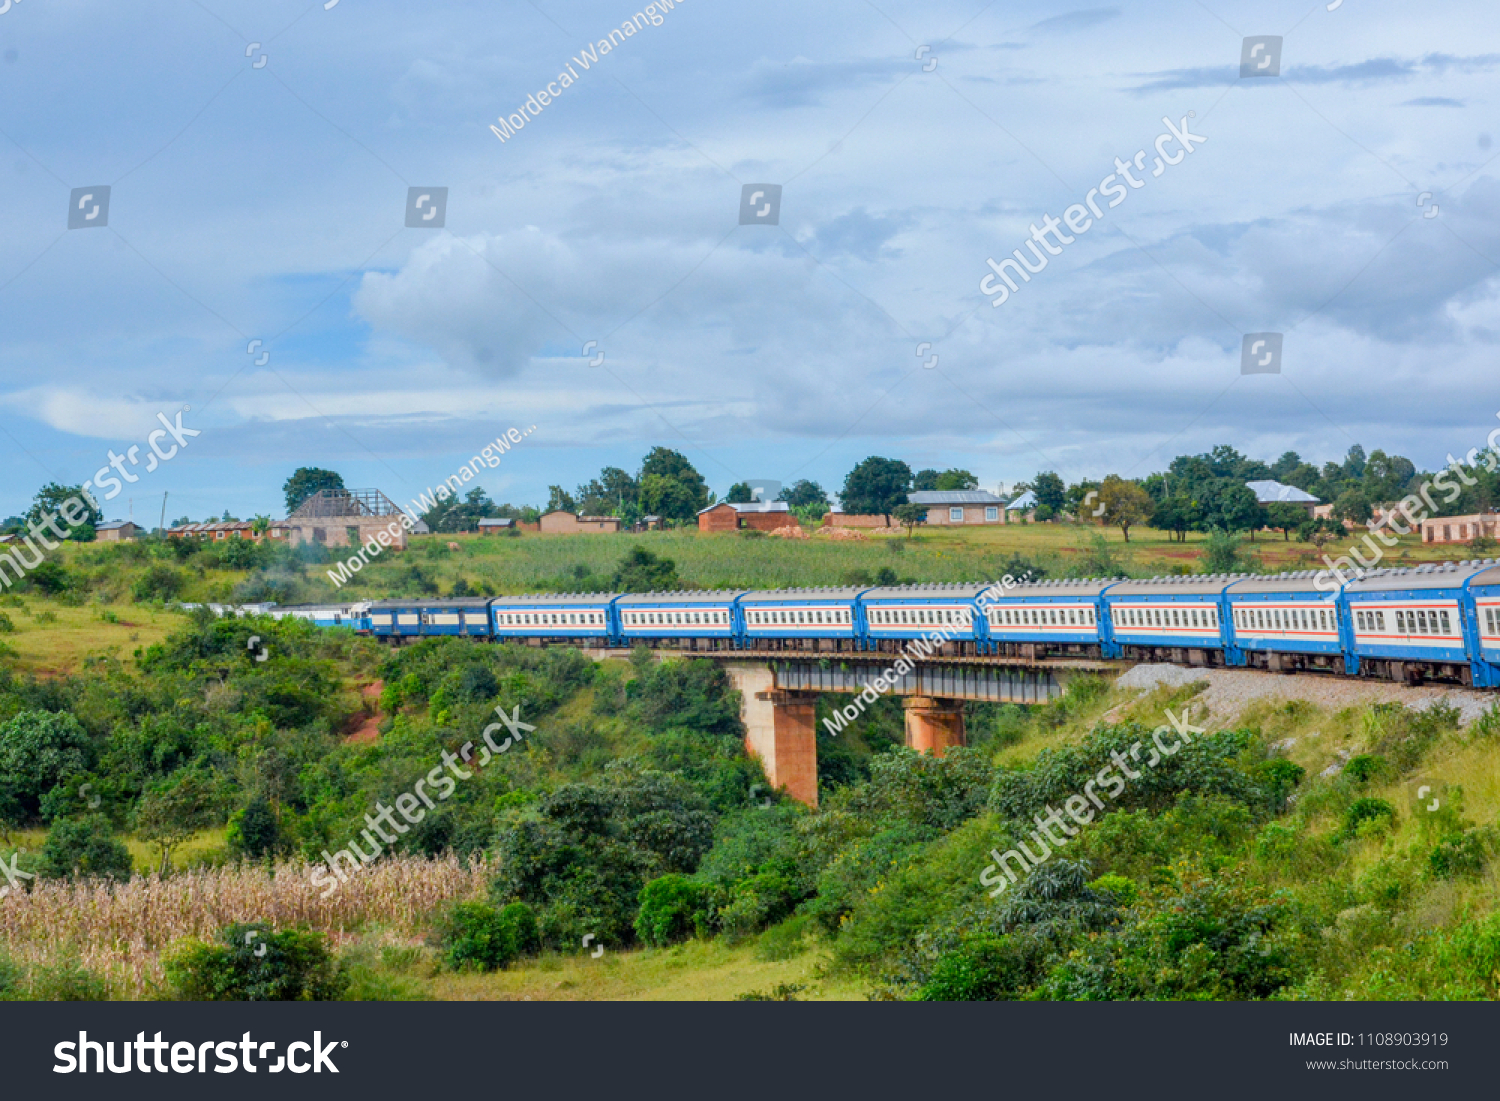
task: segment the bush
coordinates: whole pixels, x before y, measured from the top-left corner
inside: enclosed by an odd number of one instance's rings
[[[499,909],[482,902],[471,901],[456,904],[446,914],[437,930],[437,941],[443,952],[444,962],[453,969],[471,966],[487,971],[502,968],[518,956],[534,950],[538,943],[537,922],[532,908],[518,901]]]
[[[633,924],[637,937],[648,946],[663,947],[691,936],[704,920],[704,888],[683,875],[671,874],[652,880],[643,887],[640,896],[640,909]]]
[[[192,1001],[321,1001],[341,999],[347,989],[347,977],[339,970],[322,934],[298,930],[272,931],[269,926],[257,924],[235,924],[222,929],[217,946],[194,941],[163,959],[167,979],[178,999]]]
[[[921,988],[916,997],[919,1001],[964,1001],[997,1000],[1019,986],[1024,961],[1016,959],[1017,953],[1009,937],[981,937],[964,943],[957,949],[944,954],[937,961],[928,980]]]
[[[124,882],[132,876],[132,859],[126,846],[115,839],[109,821],[100,814],[85,818],[55,822],[42,849],[39,874],[46,878],[91,877],[109,878]]]
[[[1338,834],[1339,840],[1346,840],[1358,836],[1363,836],[1389,828],[1395,821],[1395,810],[1391,803],[1377,798],[1365,797],[1356,800],[1346,809],[1342,825]]]
[[[185,583],[182,573],[162,563],[151,567],[132,585],[132,596],[136,601],[141,602],[156,600],[166,601],[176,598],[183,588]]]
[[[1470,877],[1478,876],[1484,868],[1485,848],[1482,838],[1478,832],[1472,831],[1443,838],[1428,855],[1428,870],[1434,879],[1453,879],[1461,876]]]
[[[1343,770],[1343,775],[1348,777],[1354,784],[1363,785],[1384,775],[1388,772],[1386,758],[1377,754],[1362,754],[1353,757],[1347,762]]]

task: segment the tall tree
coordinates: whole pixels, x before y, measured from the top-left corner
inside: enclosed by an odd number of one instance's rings
[[[685,456],[674,450],[659,446],[652,449],[644,459],[638,480],[640,488],[639,503],[644,512],[681,520],[691,519],[696,512],[709,504],[710,495],[706,482]],[[647,481],[653,479],[652,487],[648,501]],[[680,489],[669,487],[665,482],[675,483]],[[662,512],[663,501],[670,510]]]
[[[318,468],[298,468],[284,484],[283,489],[288,517],[308,498],[325,489],[346,489],[342,477],[334,471]]]
[[[897,506],[906,502],[912,479],[911,470],[905,462],[879,457],[870,457],[856,465],[846,477],[840,500],[845,511],[852,514],[871,515],[882,515],[889,526],[890,515]]]
[[[545,512],[557,511],[577,512],[578,506],[573,497],[560,486],[552,484],[549,488],[549,498]]]
[[[1266,506],[1267,520],[1268,526],[1282,531],[1285,541],[1289,541],[1291,533],[1300,529],[1309,519],[1307,512],[1302,506],[1286,502],[1275,502]]]
[[[804,479],[796,481],[789,489],[782,492],[778,499],[783,501],[793,508],[806,508],[812,506],[827,506],[827,494],[818,483]]]
[[[726,496],[725,501],[732,504],[739,503],[751,503],[754,499],[751,488],[747,482],[739,482],[731,486]]]
[[[940,472],[932,468],[925,468],[916,472],[913,478],[912,491],[934,491],[938,489],[938,483]]]
[[[978,489],[978,478],[969,471],[957,468],[950,468],[937,476],[935,489],[939,491],[969,491]]]
[[[1055,472],[1045,471],[1038,474],[1031,484],[1031,489],[1035,496],[1039,506],[1046,506],[1053,513],[1061,511],[1066,504],[1066,489],[1063,480]]]
[[[95,501],[83,491],[82,486],[65,486],[55,482],[51,482],[42,487],[37,493],[25,518],[27,524],[40,524],[46,515],[61,516],[60,507],[71,498],[77,498],[79,504],[87,513],[86,517],[69,531],[69,539],[85,542],[95,539],[95,528],[104,518]],[[66,517],[61,517],[60,526],[69,527]]]
[[[1131,526],[1148,521],[1151,517],[1154,503],[1144,489],[1138,485],[1114,475],[1109,475],[1104,480],[1099,489],[1099,500],[1104,509],[1102,519],[1106,522],[1121,528],[1125,543],[1129,541],[1129,530]]]

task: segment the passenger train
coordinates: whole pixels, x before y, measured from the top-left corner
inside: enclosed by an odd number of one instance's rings
[[[988,586],[970,584],[664,592],[641,594],[542,594],[508,597],[448,599],[418,597],[349,604],[266,608],[266,615],[299,617],[325,627],[346,627],[398,645],[409,639],[445,635],[541,644],[562,642],[594,647],[652,646],[687,650],[807,653],[894,653],[913,640],[941,632],[949,639],[938,652],[945,656],[1118,659],[1282,671],[1316,671],[1417,683],[1430,679],[1480,687],[1500,687],[1500,562],[1490,559],[1372,570],[1332,591],[1323,571],[1260,575],[1228,575],[1015,582],[996,599]]]

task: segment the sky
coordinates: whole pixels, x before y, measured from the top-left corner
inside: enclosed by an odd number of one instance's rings
[[[0,453],[6,460],[0,515],[22,511],[43,482],[79,483],[135,445],[134,481],[103,505],[108,518],[169,519],[284,514],[281,485],[297,466],[326,466],[405,505],[511,427],[531,433],[478,481],[498,502],[544,504],[551,483],[571,489],[609,464],[635,471],[653,445],[682,450],[721,496],[738,480],[811,478],[831,491],[869,454],[973,471],[991,491],[1052,468],[1070,482],[1115,473],[1137,478],[1221,442],[1270,461],[1288,448],[1321,465],[1357,443],[1405,455],[1427,470],[1486,442],[1500,407],[1494,367],[1500,335],[1500,124],[1494,117],[1500,23],[1481,2],[1165,0],[1109,6],[967,0],[833,0],[731,4],[686,0],[667,11],[614,0],[390,3],[385,0],[0,0]],[[178,414],[195,435],[147,473],[148,435]],[[1242,373],[1243,349],[1262,333],[1283,334],[1277,373]],[[1019,250],[1036,272],[1005,296],[989,265]],[[741,223],[744,193],[781,187],[777,218]],[[1240,75],[1248,36],[1280,36],[1252,57],[1280,75]],[[1077,205],[1073,218],[1037,247],[1031,229]]]

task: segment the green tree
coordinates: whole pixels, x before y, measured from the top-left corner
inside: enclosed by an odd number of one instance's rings
[[[1156,529],[1173,533],[1179,542],[1185,542],[1187,531],[1197,528],[1202,520],[1202,511],[1196,501],[1184,495],[1176,494],[1164,498],[1156,505],[1151,521],[1151,526]]]
[[[691,521],[700,508],[699,498],[690,484],[669,476],[650,474],[641,479],[640,506],[644,513],[658,515],[668,519],[683,521]]]
[[[729,503],[750,503],[754,500],[751,488],[746,482],[739,482],[731,486],[725,499]]]
[[[288,517],[307,499],[323,489],[346,489],[341,475],[331,470],[304,467],[296,470],[283,485],[283,489]]]
[[[672,591],[682,588],[682,583],[675,571],[675,561],[665,558],[659,558],[642,546],[636,545],[624,556],[612,579],[613,588],[618,592],[639,592]]]
[[[912,486],[912,491],[937,491],[940,472],[932,468],[925,468],[916,472],[913,477]]]
[[[1054,515],[1062,510],[1066,503],[1066,490],[1064,482],[1055,472],[1045,471],[1038,474],[1029,487],[1035,495],[1038,505],[1045,506],[1051,510],[1050,515]]]
[[[937,476],[934,488],[938,491],[968,491],[978,489],[978,478],[969,471],[957,468],[950,468]]]
[[[1265,511],[1257,501],[1254,492],[1243,482],[1230,477],[1216,477],[1204,484],[1199,493],[1202,510],[1201,526],[1207,529],[1220,528],[1230,533],[1245,531],[1252,532],[1265,525]]]
[[[826,493],[818,483],[805,479],[797,481],[777,498],[786,502],[792,509],[822,506],[825,510],[828,502]]]
[[[320,1001],[341,999],[348,988],[347,978],[340,970],[322,934],[298,930],[274,931],[265,924],[232,924],[221,931],[218,944],[190,943],[164,959],[164,970],[177,998],[186,1001]]]
[[[840,497],[845,512],[862,515],[882,515],[889,526],[891,512],[906,501],[913,475],[905,462],[878,457],[870,457],[856,465],[847,476]]]
[[[635,935],[645,944],[655,947],[664,947],[693,935],[697,926],[706,921],[704,887],[681,874],[670,874],[650,881],[641,890],[640,907],[634,922]]]
[[[231,823],[229,838],[230,848],[254,859],[258,859],[273,855],[284,847],[279,819],[273,804],[263,795],[257,793]]]
[[[1129,541],[1129,530],[1131,526],[1148,521],[1152,516],[1153,502],[1147,492],[1134,482],[1127,481],[1115,475],[1108,475],[1102,483],[1099,492],[1099,500],[1104,508],[1102,519],[1106,522],[1121,528],[1125,543]]]
[[[643,511],[679,519],[689,519],[699,510],[708,506],[710,496],[706,482],[685,456],[678,452],[664,447],[655,447],[644,459],[638,478]],[[649,506],[646,500],[646,479],[653,476],[663,478],[680,484],[685,492],[685,503],[677,513],[668,513]]]
[[[907,503],[898,506],[893,510],[892,515],[902,527],[906,529],[908,539],[912,537],[916,525],[924,521],[928,509],[923,506]]]
[[[92,763],[93,749],[87,734],[72,714],[26,709],[0,725],[0,777],[25,816],[34,816],[39,809],[41,796],[66,777],[86,771]]]
[[[546,512],[563,511],[577,513],[578,505],[572,496],[562,487],[558,485],[550,485],[549,490],[549,498],[545,510]]]
[[[83,818],[59,821],[53,824],[42,850],[39,872],[44,878],[92,877],[109,878],[124,882],[132,876],[132,861],[128,848],[115,838],[111,825],[103,815],[91,815]]]
[[[67,486],[54,482],[49,482],[38,491],[25,518],[27,525],[41,525],[47,516],[57,516],[60,528],[69,529],[68,521],[61,513],[62,506],[70,499],[76,498],[85,515],[78,525],[72,526],[68,538],[76,541],[85,542],[94,540],[96,526],[103,521],[104,517],[95,498],[85,492],[81,486]]]
[[[1359,489],[1349,489],[1339,495],[1331,510],[1332,516],[1336,519],[1362,524],[1370,520],[1373,515],[1373,508],[1368,497]]]
[[[1289,541],[1291,533],[1300,529],[1308,520],[1308,513],[1302,506],[1286,502],[1274,502],[1266,507],[1268,526],[1282,531],[1285,541]]]
[[[140,838],[156,845],[161,856],[159,874],[164,875],[170,869],[172,853],[199,831],[222,822],[222,793],[213,776],[199,768],[184,768],[148,786],[137,806],[134,817],[135,831]]]

